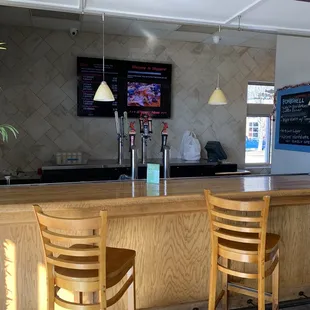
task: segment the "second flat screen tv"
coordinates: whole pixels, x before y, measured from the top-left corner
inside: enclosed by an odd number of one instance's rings
[[[105,80],[111,88],[115,98],[115,102],[94,102],[93,99],[95,93],[102,80],[102,59],[96,58],[77,57],[77,64],[78,88],[78,97],[77,112],[78,116],[101,117],[114,117],[114,110],[118,110],[121,114],[126,110],[129,117],[133,117],[137,118],[141,112],[150,112],[154,118],[171,118],[171,82],[172,68],[171,64],[166,64],[105,59]]]

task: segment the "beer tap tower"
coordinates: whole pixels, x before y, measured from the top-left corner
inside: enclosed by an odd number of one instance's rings
[[[147,162],[147,145],[149,140],[151,140],[152,128],[152,121],[151,114],[146,112],[141,112],[140,115],[139,121],[140,125],[141,141],[141,162],[144,164],[148,163]]]
[[[163,152],[165,146],[167,146],[168,132],[168,123],[164,122],[163,123],[163,128],[161,132],[161,152]]]
[[[163,173],[164,179],[166,179],[170,177],[170,148],[167,144],[168,136],[168,123],[164,122],[163,123],[163,128],[161,132],[161,138],[162,142],[161,147],[161,151],[163,154],[163,166],[164,170]]]
[[[130,159],[131,163],[131,179],[134,180],[138,178],[138,160],[136,144],[136,137],[135,122],[130,122],[129,129],[129,150],[131,157]]]
[[[131,150],[135,145],[136,147],[136,137],[135,122],[130,122],[129,129],[129,151],[131,151]]]
[[[118,164],[121,165],[123,164],[124,158],[124,141],[128,136],[128,125],[127,112],[125,112],[124,111],[123,116],[119,117],[118,113],[117,109],[115,112],[114,110],[115,120],[116,129],[118,141]]]

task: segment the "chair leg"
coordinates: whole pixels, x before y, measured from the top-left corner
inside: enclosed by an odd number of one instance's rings
[[[106,289],[105,285],[99,292],[99,296],[100,310],[106,310],[107,308],[106,290]]]
[[[262,277],[261,279],[258,279],[258,310],[265,310],[265,281]]]
[[[47,306],[47,310],[54,310],[54,306],[55,294],[56,294],[54,282],[53,270],[53,266],[49,264],[48,263],[46,267],[47,269],[47,286],[48,290]]]
[[[74,292],[73,295],[74,299],[74,303],[81,304],[82,304],[81,299],[81,292]]]
[[[279,261],[278,263],[274,270],[272,274],[272,310],[278,310],[279,308]],[[276,256],[279,260],[279,251],[278,249]]]
[[[127,279],[131,277],[129,276],[133,276],[133,281],[129,287],[128,290],[128,310],[136,310],[136,299],[135,276],[135,265],[133,265],[133,266],[127,273]]]
[[[134,263],[133,270],[133,274],[134,278],[133,287],[134,288],[133,292],[134,306],[134,310],[136,310],[136,272],[135,265]]]
[[[222,289],[224,292],[224,296],[222,298],[222,309],[224,310],[228,310],[228,293],[229,295],[228,288],[228,274],[224,273],[222,273]],[[229,263],[227,258],[222,258],[222,263],[223,267],[228,267],[228,263]]]
[[[217,274],[217,263],[218,257],[217,252],[216,250],[212,250],[211,259],[210,279],[209,292],[209,297],[208,310],[215,310],[216,298],[216,294]]]
[[[258,310],[265,310],[265,262],[263,258],[263,261],[259,259],[258,270]]]

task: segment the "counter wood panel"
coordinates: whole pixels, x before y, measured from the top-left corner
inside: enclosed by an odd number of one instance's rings
[[[254,199],[270,193],[272,197],[272,206],[269,219],[269,231],[281,235],[280,249],[281,253],[280,272],[280,296],[282,300],[296,297],[300,290],[310,295],[310,271],[308,243],[310,239],[310,232],[308,225],[310,218],[310,178],[306,176],[270,177],[266,179],[259,177],[190,180],[182,181],[171,180],[161,185],[167,196],[147,197],[142,194],[148,188],[140,182],[73,185],[5,188],[0,189],[0,283],[5,283],[7,287],[0,285],[0,309],[5,309],[6,304],[16,303],[15,310],[45,310],[45,298],[43,257],[39,234],[31,208],[32,203],[39,203],[47,213],[73,217],[97,214],[102,209],[108,209],[108,245],[133,249],[137,251],[137,308],[173,305],[204,300],[208,299],[209,257],[209,231],[207,214],[202,189],[211,188],[220,195],[236,199]],[[114,306],[110,310],[124,310],[126,305],[123,301]],[[142,193],[137,198],[129,199],[133,184],[135,194]],[[236,299],[236,305],[245,305],[246,298]],[[240,188],[246,184],[248,191],[239,192]],[[247,271],[247,265],[239,264],[241,270]],[[260,186],[258,180],[265,180]]]

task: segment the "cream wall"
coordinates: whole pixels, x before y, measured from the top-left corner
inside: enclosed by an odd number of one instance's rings
[[[83,151],[91,158],[101,159],[108,158],[115,158],[117,154],[117,144],[113,119],[99,118],[77,118],[76,113],[76,56],[100,57],[102,52],[102,42],[99,34],[81,33],[75,38],[71,38],[66,32],[54,32],[33,28],[18,28],[0,26],[0,40],[7,41],[8,51],[0,51],[0,85],[3,89],[0,93],[0,123],[9,123],[15,125],[21,133],[17,140],[11,139],[9,143],[1,145],[0,169],[13,169],[36,170],[43,162],[50,161],[57,151]],[[183,132],[188,129],[196,133],[203,147],[208,140],[219,140],[228,154],[228,160],[244,166],[244,150],[246,107],[246,88],[248,80],[274,81],[275,50],[193,43],[169,40],[150,40],[143,38],[106,35],[105,40],[105,55],[112,58],[173,63],[172,118],[169,122],[169,141],[172,151],[172,157],[177,157]],[[218,107],[208,106],[206,103],[215,86],[217,73],[221,74],[221,86],[227,97],[229,105]],[[161,121],[154,121],[155,133],[150,144],[150,157],[159,157]]]

